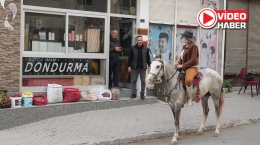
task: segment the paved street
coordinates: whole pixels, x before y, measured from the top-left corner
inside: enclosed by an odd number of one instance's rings
[[[153,139],[161,137],[169,137],[173,135],[174,127],[173,116],[169,107],[166,103],[158,101],[158,103],[113,109],[91,111],[48,119],[0,131],[0,136],[1,144],[6,145],[73,145],[80,144],[85,145],[94,144],[99,144],[114,145],[128,143],[149,139]],[[237,92],[226,94],[225,104],[221,121],[221,128],[225,128],[233,126],[249,124],[260,120],[260,96],[255,96],[252,98],[249,91],[238,95]],[[194,103],[194,106],[185,106],[182,110],[180,122],[182,134],[191,133],[199,128],[202,118],[202,109],[201,104]],[[215,118],[212,100],[210,98],[210,111],[206,127],[212,130],[215,125]]]
[[[245,144],[254,145],[259,145],[260,140],[259,136],[260,128],[260,123],[255,123],[257,124],[253,124],[241,126],[237,126],[235,127],[222,129],[222,134],[218,137],[214,137],[212,136],[212,132],[206,132],[202,135],[199,136],[195,134],[191,134],[183,136],[181,136],[178,142],[179,145],[230,145],[247,145]],[[127,144],[130,145],[169,145],[171,140],[171,136],[166,138],[158,139],[140,142],[139,143]]]

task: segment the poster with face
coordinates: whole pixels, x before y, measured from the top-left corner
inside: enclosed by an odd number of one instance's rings
[[[210,8],[214,10],[219,10],[219,0],[202,0],[202,8]]]
[[[217,29],[201,29],[201,33],[200,48],[200,69],[209,68],[216,70],[218,54],[218,33]]]
[[[176,41],[176,47],[175,51],[176,53],[175,58],[175,62],[177,63],[180,57],[180,56],[183,46],[185,43],[181,41],[182,36],[181,33],[182,35],[185,31],[186,30],[191,30],[193,32],[193,36],[195,36],[196,41],[197,39],[197,27],[191,26],[177,26]],[[197,44],[196,42],[198,41],[194,42]]]
[[[149,35],[148,48],[150,48],[153,53],[157,51],[160,51],[162,55],[162,56],[165,60],[171,64],[172,62],[172,30],[173,26],[172,25],[158,24],[150,23],[149,28]]]

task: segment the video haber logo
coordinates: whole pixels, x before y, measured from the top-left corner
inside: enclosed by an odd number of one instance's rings
[[[248,14],[246,10],[215,10],[208,8],[204,8],[199,12],[197,16],[197,20],[200,26],[207,29],[214,27],[217,23],[217,28],[222,29],[228,28],[231,29],[245,29],[246,27],[246,22],[248,19]]]

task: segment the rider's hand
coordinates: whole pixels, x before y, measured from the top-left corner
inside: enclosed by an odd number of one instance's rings
[[[178,68],[178,69],[183,67],[183,66],[178,64],[176,67]]]

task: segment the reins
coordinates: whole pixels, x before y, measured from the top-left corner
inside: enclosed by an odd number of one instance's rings
[[[167,95],[165,95],[161,93],[159,93],[165,97],[170,98],[170,96],[175,89],[177,89],[177,87],[179,83],[179,75],[177,78],[177,81],[175,85],[174,86]],[[162,89],[164,85],[168,83],[175,75],[177,73],[178,69],[176,69],[175,73],[169,78],[165,81],[161,83],[160,84],[159,92],[161,92]],[[155,75],[155,78],[153,82],[154,83],[159,74],[159,73],[163,67],[164,65],[163,61],[159,60],[161,61],[157,60],[153,60],[156,61],[160,61],[158,62],[162,63],[162,67],[160,69],[157,74],[154,74],[150,72],[149,74],[153,75],[154,77]],[[163,68],[163,72],[164,74],[164,70]]]
[[[164,96],[165,97],[170,98],[170,96],[175,89],[177,89],[177,87],[179,83],[179,77],[178,75],[176,83],[173,88],[169,91],[169,93],[165,95],[161,93],[160,94]],[[174,72],[173,76],[167,80],[166,82],[160,83],[160,87],[159,92],[161,92],[161,91],[163,87],[164,86],[166,86],[164,85],[170,81],[168,80],[172,80],[170,79],[174,77],[178,70],[176,69],[175,73]]]

